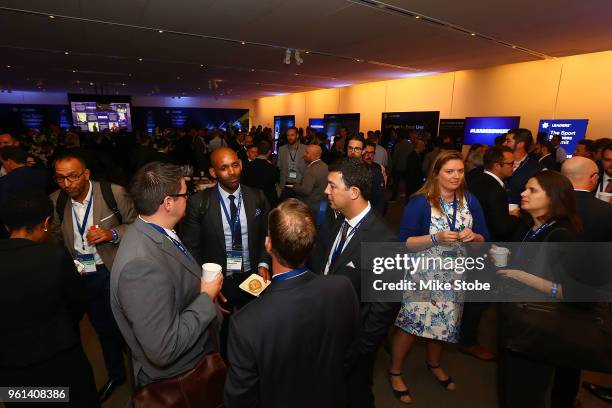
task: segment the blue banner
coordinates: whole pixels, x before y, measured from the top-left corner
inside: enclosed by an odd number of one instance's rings
[[[561,142],[560,146],[565,149],[569,157],[574,154],[578,141],[585,138],[588,123],[588,119],[542,119],[539,124],[539,132],[545,132],[549,141],[553,136],[557,135],[561,136]]]
[[[466,117],[464,132],[464,145],[472,145],[478,143],[493,146],[496,137],[508,132],[508,130],[519,127],[520,121],[520,116],[506,116],[504,117]]]

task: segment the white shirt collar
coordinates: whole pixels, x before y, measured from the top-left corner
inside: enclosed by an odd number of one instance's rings
[[[504,187],[504,183],[503,182],[498,176],[491,172],[487,170],[484,170],[484,173],[489,175],[495,179],[502,187]]]
[[[178,241],[180,241],[180,240],[175,230],[168,229],[164,227],[162,227],[164,230],[168,235],[169,236]],[[144,219],[139,215],[138,214],[138,218],[142,221],[148,224],[150,224],[152,223]]]
[[[217,187],[218,189],[221,193],[221,195],[224,200],[225,201],[229,201],[229,195],[233,195],[235,197],[239,197],[241,193],[241,186],[239,185],[237,189],[233,193],[229,193],[219,186]]]
[[[589,193],[591,192],[589,190],[581,189],[576,189],[575,187],[574,191],[586,192],[590,192]]]
[[[71,202],[74,204],[82,205],[87,206],[90,200],[91,200],[93,189],[93,185],[90,179],[89,184],[89,190],[87,195],[83,202],[84,203],[79,203],[79,202],[71,198]]]
[[[307,166],[309,167],[313,164],[319,161],[321,161],[321,159],[317,159],[313,161]]]
[[[539,161],[540,162],[547,157],[551,155],[551,153],[549,153],[545,155],[540,158]]]
[[[346,220],[348,224],[349,224],[351,228],[355,228],[359,223],[368,213],[371,209],[371,206],[368,200],[367,206],[364,210],[350,220]]]

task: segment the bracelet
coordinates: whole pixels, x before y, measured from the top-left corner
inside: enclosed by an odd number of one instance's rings
[[[431,234],[430,237],[431,240],[434,245],[438,245],[438,242],[436,237],[435,234]]]
[[[551,298],[555,298],[557,297],[558,289],[558,284],[552,281],[550,294]]]
[[[119,240],[119,236],[116,230],[115,229],[111,229],[112,237],[111,242],[113,243],[117,243]]]

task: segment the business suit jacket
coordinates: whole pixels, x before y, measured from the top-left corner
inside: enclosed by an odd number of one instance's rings
[[[115,229],[120,237],[120,243],[128,225],[132,223],[136,218],[136,211],[132,199],[123,187],[113,184],[111,186],[118,207],[123,219],[123,224],[120,224],[115,216],[108,218],[112,213],[111,209],[107,205],[103,197],[99,182],[92,180],[93,190],[93,199],[92,216],[93,224],[105,229]],[[64,211],[64,218],[60,227],[58,217],[54,217],[52,229],[55,233],[56,239],[63,242],[73,259],[76,255],[74,248],[73,212],[70,198],[68,198]],[[111,271],[119,245],[108,242],[95,245],[99,255],[106,267]],[[61,189],[53,192],[50,196],[54,206],[54,214],[56,214],[55,206]]]
[[[387,203],[386,198],[385,181],[383,173],[383,168],[379,163],[374,162],[373,164],[368,166],[372,173],[372,185],[371,196],[369,200],[372,206],[379,214],[384,215]]]
[[[186,256],[165,236],[138,218],[127,230],[121,242],[111,274],[111,306],[118,326],[132,353],[135,376],[141,369],[152,379],[168,378],[193,368],[205,354],[215,351],[216,342],[213,338],[211,323],[217,325],[221,316],[209,295],[200,293],[202,271],[200,265],[191,257]]]
[[[278,149],[278,156],[277,165],[280,170],[280,186],[284,187],[287,182],[291,160],[291,156],[289,150],[289,145],[285,144]],[[302,178],[305,172],[306,166],[304,159],[305,146],[299,142],[295,157],[295,168],[297,173],[297,177],[296,181],[299,182]]]
[[[512,240],[511,239],[520,222],[519,218],[509,215],[507,192],[498,182],[498,181],[488,174],[482,173],[471,179],[468,185],[469,191],[475,195],[482,207],[487,225],[492,241],[500,242]]]
[[[302,181],[294,185],[293,190],[297,197],[299,199],[305,203],[311,210],[314,214],[318,214],[320,203],[326,197],[324,192],[327,186],[328,166],[325,162],[319,160],[307,166]]]
[[[583,240],[589,242],[612,242],[612,205],[596,198],[591,193],[583,191],[575,191],[577,203],[578,211],[583,223]]]
[[[558,171],[560,171],[560,164],[557,162],[554,154],[549,154],[548,156],[542,157],[538,160],[539,164],[541,165],[543,169]]]
[[[351,282],[358,298],[361,299],[361,243],[372,242],[397,242],[397,238],[389,229],[382,218],[376,212],[371,210],[364,218],[362,224],[352,237],[329,271],[328,275],[346,276]],[[397,305],[393,303],[369,302],[361,302],[360,307],[360,316],[361,328],[355,350],[354,359],[362,355],[371,354],[376,351],[396,315]],[[338,217],[333,227],[329,229],[324,229],[320,231],[316,247],[310,260],[311,270],[316,273],[323,274],[335,240],[344,221],[344,217]]]
[[[0,178],[0,205],[12,194],[27,189],[38,190],[46,194],[50,179],[45,169],[40,167],[33,167],[25,166],[14,170],[10,173]]]
[[[210,262],[222,265],[224,275],[226,272],[227,260],[223,224],[223,211],[219,202],[217,187],[213,187],[197,193],[189,198],[186,211],[186,215],[181,224],[181,238],[185,245],[193,255],[198,263]],[[268,216],[270,208],[262,191],[241,184],[242,195],[247,221],[249,248],[249,258],[252,271],[256,273],[259,262],[264,262],[270,265],[270,258],[265,249],[264,245],[268,230]]]
[[[527,157],[524,162],[513,174],[507,181],[509,187],[508,196],[509,203],[520,204],[521,199],[520,195],[524,190],[526,184],[529,179],[542,170],[542,166],[535,160],[529,157]]]
[[[225,404],[227,408],[252,407],[327,407],[332,408],[346,406],[346,395],[343,368],[347,354],[358,332],[359,320],[359,304],[351,284],[346,278],[337,276],[322,277],[307,271],[305,274],[285,281],[273,281],[260,297],[241,309],[230,321],[230,330],[228,350],[230,367],[225,389]]]
[[[243,171],[241,175],[241,184],[262,190],[268,200],[270,207],[273,208],[278,204],[278,197],[276,187],[280,179],[280,173],[279,168],[271,164],[268,160],[259,157],[248,163],[243,166]]]

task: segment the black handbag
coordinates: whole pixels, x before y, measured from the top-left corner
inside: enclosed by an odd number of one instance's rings
[[[505,346],[511,350],[556,365],[606,373],[612,373],[612,312],[608,303],[555,303],[509,303],[501,305],[504,316]]]

